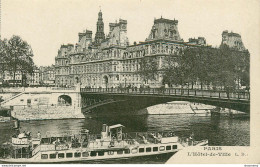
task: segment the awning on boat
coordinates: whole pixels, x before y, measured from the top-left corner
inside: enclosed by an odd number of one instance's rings
[[[109,129],[120,128],[120,127],[124,127],[124,126],[120,124],[116,124],[116,125],[109,126]]]

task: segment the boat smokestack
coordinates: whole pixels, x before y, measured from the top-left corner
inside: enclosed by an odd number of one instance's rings
[[[102,139],[106,139],[108,136],[108,128],[107,124],[103,124],[102,128],[102,132],[101,133]]]

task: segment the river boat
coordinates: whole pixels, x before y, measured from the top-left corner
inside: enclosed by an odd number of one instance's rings
[[[34,138],[29,135],[22,133],[17,136],[13,136],[11,142],[7,143],[4,143],[0,151],[1,155],[0,162],[5,163],[72,163],[94,163],[98,161],[102,161],[106,163],[110,160],[128,159],[142,157],[150,157],[163,155],[167,155],[165,161],[165,162],[175,153],[181,150],[185,147],[202,146],[208,146],[208,140],[197,141],[187,138],[185,140],[176,136],[171,132],[139,132],[123,133],[123,125],[119,124],[108,126],[105,123],[102,127],[101,134],[92,134],[87,130],[59,132],[47,132],[43,138],[38,132],[37,138]],[[112,161],[115,163],[118,161]]]
[[[250,114],[240,111],[227,108],[222,108],[218,107],[212,110],[211,111],[211,116],[214,117],[219,117],[234,118],[246,118],[250,117]]]
[[[147,107],[147,114],[150,115],[160,115],[177,114],[209,114],[210,116],[211,110],[215,108],[215,106],[207,105],[199,103],[195,103],[186,101],[171,101],[173,102],[169,102],[162,104],[155,105],[153,106]]]

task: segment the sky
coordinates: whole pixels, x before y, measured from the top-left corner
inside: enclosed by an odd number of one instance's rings
[[[186,41],[191,37],[197,37],[201,36],[206,38],[208,44],[214,46],[219,46],[221,42],[221,33],[225,30],[232,31],[241,34],[244,45],[249,50],[251,54],[258,54],[260,45],[259,41],[260,19],[260,0],[54,0],[2,0],[2,23],[1,27],[2,38],[9,38],[13,35],[19,35],[31,45],[34,53],[34,61],[37,66],[55,64],[55,57],[61,44],[65,44],[70,43],[75,44],[78,40],[78,32],[82,32],[86,29],[93,31],[93,39],[96,31],[96,24],[99,10],[102,10],[106,35],[108,33],[109,23],[114,22],[120,18],[128,20],[128,37],[131,45],[135,41],[143,41],[148,37],[155,18],[163,17],[169,19],[175,19],[179,21],[178,26],[179,32],[182,38]]]

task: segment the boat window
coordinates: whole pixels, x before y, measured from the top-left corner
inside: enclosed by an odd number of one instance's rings
[[[48,159],[48,154],[41,154],[41,159]]]
[[[173,145],[172,148],[173,149],[177,149],[177,145]]]
[[[143,153],[144,152],[144,148],[139,148],[139,153]]]
[[[113,155],[114,153],[114,151],[108,151],[108,155]]]
[[[147,147],[146,150],[146,152],[151,152],[151,147]]]
[[[165,147],[164,146],[160,146],[159,150],[162,151],[166,150],[165,149]]]
[[[153,152],[158,151],[158,147],[153,147]]]
[[[73,157],[73,154],[71,153],[66,153],[66,157],[69,158]]]
[[[119,150],[118,149],[117,154],[123,154],[123,150]]]
[[[82,155],[82,157],[88,157],[89,155],[89,153],[87,152],[83,152]]]
[[[59,153],[58,156],[58,158],[64,158],[64,153]]]
[[[170,146],[166,146],[166,150],[171,150],[171,146],[169,145]]]
[[[127,149],[125,150],[124,151],[125,154],[130,154],[130,149]]]
[[[98,156],[104,156],[104,151],[99,151],[98,154]]]
[[[79,152],[75,152],[74,155],[74,157],[81,157],[81,153]]]
[[[137,149],[135,148],[133,149],[132,150],[133,155],[135,153],[137,153]]]
[[[41,144],[49,143],[49,139],[47,138],[42,138],[41,140]]]
[[[93,151],[91,151],[90,156],[96,156],[97,152]]]
[[[56,158],[56,154],[50,154],[50,159],[55,159]]]

